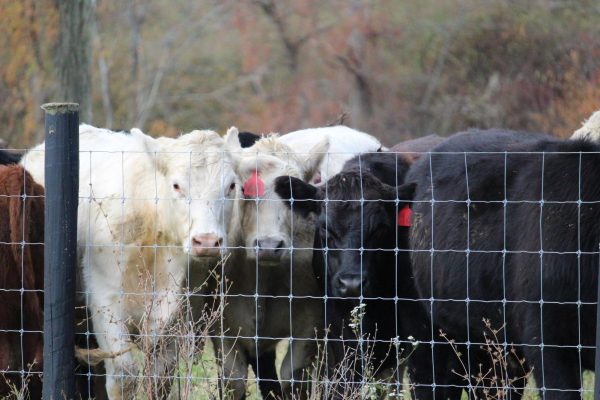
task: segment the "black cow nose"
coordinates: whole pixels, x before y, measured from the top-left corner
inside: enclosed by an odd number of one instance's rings
[[[351,274],[353,275],[346,275],[338,276],[337,280],[337,284],[338,290],[341,296],[346,297],[357,297],[361,295],[361,290],[363,294],[368,282],[367,277],[359,275]]]

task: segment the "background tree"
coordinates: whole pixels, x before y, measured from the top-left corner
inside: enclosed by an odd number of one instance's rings
[[[91,81],[79,78],[69,80],[92,91],[80,97],[91,102],[94,124],[120,129],[137,126],[155,135],[169,135],[200,128],[211,128],[223,132],[231,125],[259,132],[285,132],[306,127],[327,125],[343,112],[349,114],[344,123],[379,136],[386,144],[430,133],[448,134],[472,127],[497,127],[544,132],[565,136],[574,130],[593,110],[600,108],[600,8],[595,0],[532,0],[527,2],[462,0],[326,0],[248,0],[95,0],[0,0],[4,24],[0,28],[0,112],[2,135],[13,147],[30,146],[41,139],[43,118],[38,106],[44,102],[66,98],[57,75],[65,79],[71,67],[91,71]],[[82,22],[70,25],[73,31],[61,26],[71,18]],[[64,54],[70,46],[75,55]]]
[[[95,0],[56,0],[55,4],[58,9],[59,19],[59,34],[55,61],[59,84],[56,95],[58,100],[76,102],[80,104],[80,121],[91,123],[92,119],[91,94],[91,71],[92,49],[92,35],[95,18]]]

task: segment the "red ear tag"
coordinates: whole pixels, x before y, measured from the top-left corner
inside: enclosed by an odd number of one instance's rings
[[[405,205],[398,213],[398,226],[405,227],[410,227],[411,225],[411,216],[412,212],[409,206]]]
[[[258,176],[258,172],[255,170],[249,178],[247,179],[243,185],[243,193],[246,198],[259,198],[264,195],[264,183]]]

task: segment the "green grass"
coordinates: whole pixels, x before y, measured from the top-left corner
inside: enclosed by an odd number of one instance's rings
[[[218,372],[218,368],[216,363],[214,350],[211,342],[209,340],[205,346],[200,359],[192,367],[190,376],[188,380],[190,388],[189,396],[182,396],[183,399],[213,400],[218,398],[218,388],[217,384]],[[583,376],[584,400],[593,400],[594,376],[593,372],[585,372]],[[255,376],[250,368],[248,375],[247,399],[260,399],[257,388]],[[524,392],[523,400],[540,400],[535,381],[531,378]],[[278,371],[284,355],[287,350],[287,342],[283,341],[277,346],[277,357],[276,362]],[[404,398],[409,400],[410,396],[408,391],[409,381],[405,375],[403,382],[404,391]],[[180,373],[180,379],[182,387],[184,386],[183,380],[186,375],[185,366],[182,366]],[[463,392],[462,400],[468,400],[467,392]]]
[[[587,371],[583,373],[583,387],[584,391],[583,398],[585,400],[594,400],[594,395],[593,391],[594,387],[594,373]],[[529,381],[522,400],[539,400],[540,397],[536,388],[536,384],[533,378]],[[463,396],[463,400],[467,398]]]
[[[593,391],[594,387],[594,373],[586,371],[583,376],[583,385],[584,391],[583,400],[594,400],[594,395]],[[536,384],[533,378],[531,378],[528,383],[523,395],[522,400],[541,400],[541,395],[540,397],[536,385]],[[462,400],[468,400],[467,392],[463,392]]]
[[[218,385],[218,367],[216,362],[214,348],[210,340],[206,342],[200,358],[191,368],[191,373],[188,380],[189,392],[185,397],[182,393],[182,398],[202,400],[213,400],[219,398]],[[247,398],[251,399],[260,398],[257,394],[255,376],[250,368],[248,376]],[[180,367],[180,381],[184,380],[187,374],[185,364]],[[180,387],[184,387],[183,381]]]

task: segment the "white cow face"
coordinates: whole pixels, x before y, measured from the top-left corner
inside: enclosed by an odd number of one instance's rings
[[[274,179],[279,176],[286,175],[297,177],[306,181],[313,176],[328,148],[327,138],[316,145],[306,154],[298,154],[278,140],[278,136],[271,136],[259,140],[250,148],[240,149],[236,128],[230,128],[225,139],[235,161],[235,169],[242,184],[243,199],[241,203],[241,233],[246,249],[247,258],[254,260],[258,257],[260,263],[277,263],[289,257],[289,250],[292,245],[299,246],[299,242],[308,240],[311,246],[314,233],[314,224],[302,218],[293,218],[289,208],[284,205],[274,191]]]
[[[194,131],[175,139],[167,138],[152,139],[149,150],[155,155],[157,169],[164,179],[164,197],[171,199],[170,215],[165,217],[171,219],[173,229],[181,239],[184,251],[194,257],[216,257],[227,245],[227,228],[230,222],[235,198],[240,189],[239,181],[234,172],[230,155],[225,150],[223,139],[214,131]]]

